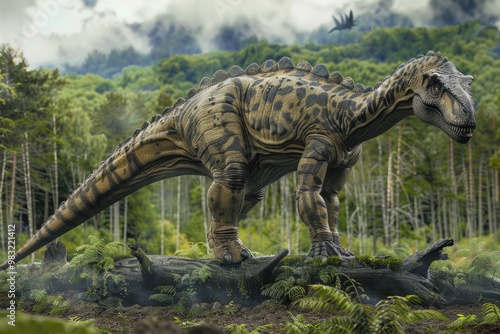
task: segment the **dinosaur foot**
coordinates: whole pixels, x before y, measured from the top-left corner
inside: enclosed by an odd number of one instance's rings
[[[213,232],[209,232],[209,247],[213,250],[215,258],[221,265],[226,265],[237,264],[249,258],[253,257],[251,251],[244,246],[238,236],[238,230],[234,227],[229,229],[220,229]]]
[[[318,258],[325,261],[327,257],[332,256],[337,256],[343,259],[347,259],[355,257],[354,253],[344,248],[339,244],[332,241],[317,241],[312,243],[311,249],[307,256],[307,257],[312,258]]]

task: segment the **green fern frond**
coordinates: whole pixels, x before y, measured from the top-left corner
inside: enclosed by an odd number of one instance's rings
[[[160,292],[158,293],[165,294],[174,294],[175,292],[175,287],[173,286],[168,285],[164,286],[158,286],[153,289]]]
[[[236,325],[238,324],[233,324],[226,326],[225,331],[226,332],[230,334],[256,334],[268,332],[269,329],[273,327],[271,326],[273,325],[269,324],[259,326],[253,330],[251,331],[247,330],[246,325],[247,324]]]
[[[494,304],[492,303],[486,303],[482,305],[483,320],[480,324],[491,324],[500,323],[500,308]]]
[[[462,329],[466,327],[472,326],[476,326],[478,324],[476,315],[472,314],[467,316],[461,314],[457,314],[458,318],[451,323],[450,323],[448,327],[453,330],[458,329]]]
[[[322,333],[348,334],[367,334],[371,333],[368,323],[361,324],[357,323],[351,316],[344,315],[346,316],[338,316],[332,317],[321,323],[319,327]]]
[[[290,282],[290,280],[280,280],[267,285],[263,286],[262,295],[270,297],[277,300],[281,300],[286,294],[293,286],[293,282]]]
[[[44,289],[34,289],[36,290],[32,290],[30,294],[30,298],[34,299],[37,303],[40,303],[46,300],[47,296],[47,291]]]
[[[293,301],[299,300],[300,298],[304,298],[306,295],[306,290],[304,287],[300,286],[293,286],[288,290],[287,295],[290,300]]]
[[[320,285],[311,285],[310,287],[315,291],[316,295],[311,297],[306,297],[299,300],[295,303],[301,307],[316,312],[328,312],[332,313],[338,310],[341,310],[346,313],[354,312],[355,313],[360,311],[363,312],[361,304],[356,303],[351,300],[348,294],[343,291],[330,286]]]
[[[285,328],[286,333],[297,334],[309,333],[313,333],[317,331],[319,329],[320,325],[317,323],[310,323],[305,319],[304,315],[300,314],[296,317],[292,314],[290,314],[293,321],[294,322],[289,322],[285,323],[284,330]]]
[[[281,280],[285,280],[294,275],[295,273],[295,268],[294,268],[290,266],[280,266],[279,268],[280,272],[276,277],[275,281]]]
[[[149,300],[156,301],[161,303],[165,303],[170,302],[173,300],[173,296],[166,294],[160,293],[158,294],[153,294],[149,296]]]

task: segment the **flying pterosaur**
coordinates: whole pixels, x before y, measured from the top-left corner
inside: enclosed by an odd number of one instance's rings
[[[340,21],[338,20],[332,15],[332,17],[334,21],[336,26],[329,31],[328,33],[330,33],[337,30],[344,30],[348,29],[350,30],[355,24],[354,25],[353,13],[351,9],[349,15],[345,14],[345,16],[340,15]]]

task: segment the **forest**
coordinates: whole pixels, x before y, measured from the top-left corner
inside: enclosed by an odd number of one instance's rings
[[[150,66],[127,65],[129,52],[115,52],[107,56],[111,59],[121,53],[122,61],[102,62],[102,66],[123,65],[110,79],[94,74],[61,73],[59,69],[30,69],[20,50],[14,50],[7,45],[1,48],[0,187],[0,248],[6,252],[7,225],[16,225],[17,244],[22,244],[107,155],[144,122],[181,97],[204,77],[236,64],[243,66],[288,56],[296,63],[303,58],[313,64],[325,63],[331,72],[336,70],[360,83],[374,85],[407,60],[429,50],[439,51],[452,60],[460,71],[474,76],[473,95],[476,106],[477,127],[473,139],[466,146],[453,143],[445,134],[411,117],[383,135],[364,144],[362,157],[355,167],[341,196],[341,211],[340,227],[343,244],[358,254],[375,254],[382,248],[400,244],[416,252],[439,238],[452,238],[457,241],[481,238],[494,250],[499,237],[500,206],[499,171],[500,167],[498,119],[500,103],[500,35],[496,28],[482,26],[473,21],[463,25],[440,28],[379,28],[362,35],[356,43],[332,44],[280,45],[261,40],[252,41],[239,51],[221,51],[195,55],[175,54]],[[96,234],[111,240],[139,244],[150,254],[170,254],[198,243],[203,249],[208,218],[205,195],[209,179],[186,176],[157,183],[132,194],[60,239],[67,244],[70,258],[76,247],[86,241],[88,235]],[[291,174],[267,188],[265,198],[241,224],[241,238],[250,249],[261,254],[273,254],[285,247],[295,254],[307,252],[309,246],[307,234],[296,213],[294,194],[295,175]]]
[[[454,239],[455,246],[447,250],[450,261],[436,261],[435,266],[453,274],[455,284],[460,285],[467,280],[462,273],[474,273],[496,278],[500,269],[500,130],[497,124],[500,114],[500,30],[471,21],[464,24],[439,28],[414,28],[400,27],[345,31],[332,42],[327,40],[288,45],[250,38],[233,50],[196,54],[186,46],[185,53],[167,54],[158,49],[145,56],[130,48],[105,53],[95,50],[81,66],[31,69],[21,51],[4,44],[0,49],[0,258],[6,258],[9,237],[20,247],[105,158],[137,128],[183,96],[204,77],[210,77],[219,69],[227,70],[233,65],[245,66],[287,56],[296,64],[302,59],[314,64],[324,63],[328,68],[367,86],[373,86],[406,61],[430,50],[439,51],[450,59],[462,73],[473,75],[472,95],[475,101],[477,126],[471,141],[464,145],[455,143],[441,131],[410,116],[384,134],[363,144],[363,152],[340,195],[341,212],[339,222],[341,244],[359,255],[394,255],[402,258],[424,249],[439,239]],[[127,245],[137,245],[148,254],[210,257],[206,236],[210,220],[205,196],[211,180],[198,176],[182,176],[152,184],[130,195],[60,238],[67,248],[68,259],[81,264],[86,258],[81,253],[104,248],[112,261],[131,258]],[[308,232],[298,217],[294,194],[297,175],[293,173],[268,186],[263,199],[240,224],[240,238],[255,255],[275,255],[285,248],[293,255],[308,253],[310,245]],[[48,312],[63,312],[68,306],[62,297],[48,297],[46,287],[29,292],[25,303]],[[20,263],[40,262],[44,252],[40,250]],[[299,332],[304,319],[297,316],[290,325]],[[221,311],[228,316],[234,315],[233,303],[229,303]],[[393,300],[396,305],[406,305],[410,298]],[[155,297],[164,298],[166,293],[160,292]]]

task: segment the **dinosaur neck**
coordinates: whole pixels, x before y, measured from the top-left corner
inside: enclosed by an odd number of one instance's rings
[[[346,145],[352,148],[387,131],[400,121],[405,118],[413,114],[412,103],[414,94],[411,81],[405,80],[405,76],[402,76],[398,73],[388,78],[372,91],[363,93],[357,96],[355,100],[363,101],[355,114],[351,118],[348,131],[344,141]]]

